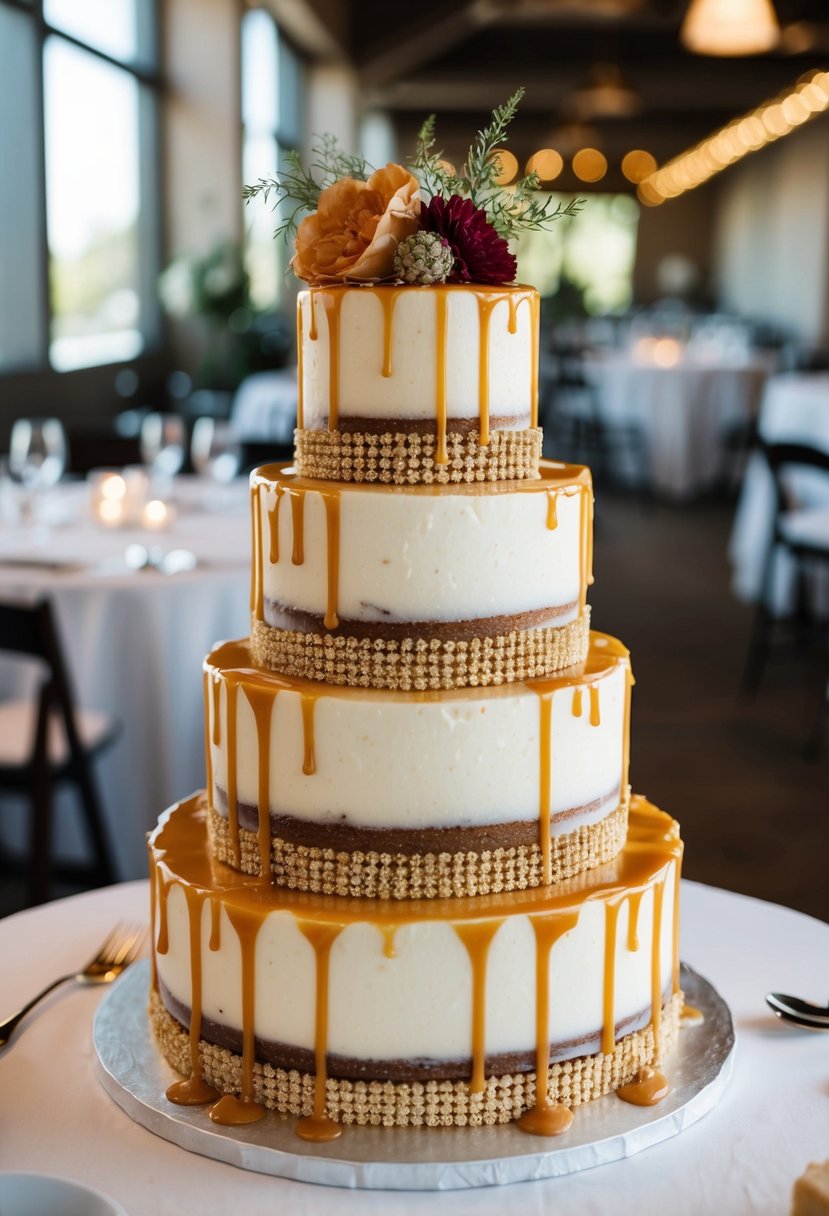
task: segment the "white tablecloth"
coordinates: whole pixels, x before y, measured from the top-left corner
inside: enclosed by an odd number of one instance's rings
[[[762,999],[768,989],[796,992],[817,1001],[826,1000],[826,962],[829,957],[829,925],[784,908],[687,882],[683,887],[682,958],[713,982],[731,1007],[738,1033],[734,1075],[718,1107],[681,1135],[623,1161],[565,1178],[504,1188],[433,1194],[340,1191],[256,1175],[185,1152],[138,1126],[110,1100],[95,1078],[90,1022],[101,992],[64,988],[35,1011],[0,1056],[0,1168],[56,1173],[99,1188],[120,1200],[133,1216],[187,1216],[192,1213],[243,1213],[247,1216],[492,1216],[697,1216],[787,1216],[792,1183],[810,1161],[829,1157],[829,1036],[800,1031],[776,1021]],[[147,918],[147,883],[135,883],[78,896],[0,921],[0,1015],[10,1012],[53,977],[84,961],[118,918]]]
[[[774,377],[766,386],[758,423],[759,434],[765,441],[799,443],[829,451],[829,374],[791,374]],[[759,597],[774,515],[774,492],[772,479],[762,455],[756,453],[749,463],[738,503],[729,549],[733,570],[733,590],[739,598],[752,602]],[[797,489],[804,505],[829,506],[829,478],[802,481]],[[790,592],[791,572],[781,556],[775,574],[773,589],[773,606],[784,609]]]
[[[193,477],[176,483],[179,515],[170,531],[155,534],[135,529],[104,532],[87,518],[85,486],[68,487],[66,503],[71,518],[34,547],[20,527],[0,526],[0,596],[30,598],[42,594],[52,599],[79,706],[108,712],[121,720],[124,729],[114,746],[95,761],[119,877],[132,879],[146,873],[145,835],[165,806],[204,784],[204,739],[201,662],[215,640],[247,634],[249,625],[250,525],[246,483],[232,487],[223,510],[202,510],[205,488]],[[159,545],[165,552],[181,546],[197,555],[196,569],[169,576],[151,570],[129,571],[122,561],[125,548],[130,542]],[[57,801],[56,825],[58,849],[63,856],[79,856],[84,846],[74,811],[74,791],[66,790]],[[32,684],[18,663],[5,659],[0,668],[0,695],[18,694]],[[18,802],[3,806],[2,827],[5,840],[13,845],[23,837],[24,807]],[[5,564],[17,556],[77,563],[78,569],[47,570]]]
[[[769,371],[769,361],[755,355],[742,364],[713,364],[684,358],[673,367],[661,367],[651,362],[637,361],[629,353],[613,352],[589,359],[585,365],[586,375],[596,386],[600,419],[609,425],[639,425],[646,441],[652,487],[665,498],[686,499],[714,486],[723,473],[723,436],[729,429],[747,423],[758,411],[764,381]]]

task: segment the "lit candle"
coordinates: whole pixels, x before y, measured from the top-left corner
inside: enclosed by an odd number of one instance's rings
[[[147,530],[159,531],[168,527],[173,521],[175,517],[175,511],[171,504],[166,503],[160,499],[151,499],[144,507],[141,513],[141,522]]]
[[[127,485],[123,476],[115,470],[94,470],[89,474],[90,502],[93,515],[97,522],[106,527],[112,528],[121,526],[125,521],[127,512],[126,507]]]

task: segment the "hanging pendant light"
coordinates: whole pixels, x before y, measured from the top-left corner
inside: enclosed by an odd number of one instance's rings
[[[779,42],[780,30],[774,8],[770,0],[692,0],[680,30],[680,40],[687,49],[698,54],[717,56],[738,56],[760,54],[773,48]]]

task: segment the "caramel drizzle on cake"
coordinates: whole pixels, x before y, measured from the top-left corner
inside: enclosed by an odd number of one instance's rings
[[[382,484],[329,483],[298,477],[290,465],[272,465],[256,470],[251,479],[251,503],[253,540],[250,605],[254,620],[265,621],[264,565],[277,566],[285,558],[279,542],[281,504],[286,495],[291,502],[291,565],[304,565],[307,544],[305,500],[309,494],[321,496],[325,514],[326,558],[326,607],[321,624],[330,632],[339,627],[339,583],[341,556],[341,523],[343,495],[351,493],[400,493],[399,488]],[[546,530],[554,533],[558,527],[558,501],[560,497],[579,496],[579,582],[578,613],[583,614],[586,604],[588,587],[593,583],[593,495],[589,472],[581,467],[547,462],[541,465],[539,480],[510,483],[510,492],[546,495]],[[407,489],[406,493],[436,495],[478,494],[491,492],[491,488],[478,484],[464,487],[424,486]],[[565,605],[549,610],[552,616],[571,606]]]
[[[220,738],[221,686],[226,687],[226,794],[233,863],[238,869],[241,848],[237,778],[237,696],[240,688],[254,715],[257,745],[257,829],[261,874],[271,874],[271,725],[274,708],[281,691],[299,694],[302,723],[302,756],[295,760],[305,777],[316,774],[314,730],[315,708],[319,700],[372,699],[370,690],[355,691],[333,685],[319,685],[249,666],[249,653],[242,643],[226,643],[205,660],[205,716],[215,742]],[[581,717],[583,688],[588,689],[591,728],[601,725],[600,681],[621,666],[625,673],[622,761],[619,779],[619,800],[623,800],[628,785],[630,696],[633,681],[628,650],[609,635],[593,634],[588,655],[577,667],[545,679],[526,682],[524,686],[539,698],[538,839],[542,855],[543,884],[551,884],[551,835],[553,784],[552,745],[553,696],[573,688],[572,713]],[[379,702],[422,702],[440,700],[442,695],[431,692],[385,692],[372,694]],[[481,699],[482,692],[478,689],[455,691],[453,700]],[[207,745],[207,795],[212,798],[213,782],[211,748]],[[487,695],[510,695],[507,691]]]
[[[394,957],[394,933],[402,926],[438,920],[450,923],[467,950],[471,977],[470,1090],[479,1093],[486,1083],[486,1002],[488,957],[495,937],[508,916],[527,915],[534,930],[536,958],[536,1102],[519,1125],[532,1134],[557,1134],[570,1124],[563,1111],[547,1103],[547,1073],[549,1065],[550,961],[558,943],[576,926],[586,903],[604,903],[605,955],[601,1051],[612,1052],[617,1038],[614,1008],[618,918],[623,906],[629,911],[627,949],[640,950],[639,914],[644,893],[653,890],[654,908],[650,945],[653,982],[651,1017],[654,1039],[653,1068],[634,1079],[627,1101],[655,1101],[667,1091],[658,1074],[661,1007],[662,914],[665,885],[672,874],[677,890],[682,847],[672,820],[639,797],[632,802],[630,839],[617,864],[587,882],[570,884],[567,890],[521,891],[464,901],[448,900],[431,903],[426,914],[413,900],[391,910],[380,901],[334,897],[321,902],[271,886],[267,880],[242,876],[212,861],[207,850],[205,801],[197,796],[169,811],[150,840],[152,933],[156,953],[162,957],[169,949],[169,903],[173,889],[180,890],[186,903],[192,986],[190,1018],[191,1076],[181,1092],[188,1096],[198,1092],[202,993],[201,949],[204,903],[211,903],[210,948],[218,937],[215,906],[220,906],[237,936],[241,958],[242,1062],[239,1097],[227,1094],[211,1107],[209,1116],[219,1123],[244,1123],[260,1118],[264,1110],[255,1099],[253,1083],[256,942],[263,922],[273,912],[288,912],[314,951],[316,979],[314,1039],[315,1080],[313,1112],[299,1123],[297,1133],[313,1141],[333,1138],[341,1129],[326,1114],[329,1040],[329,987],[331,951],[344,929],[361,922],[378,928],[386,957]],[[675,935],[671,974],[678,975]]]
[[[446,435],[449,423],[446,366],[448,326],[448,298],[453,291],[460,291],[477,301],[479,336],[478,376],[478,425],[480,446],[487,447],[490,441],[490,339],[492,315],[498,305],[505,302],[508,309],[506,333],[516,335],[518,307],[526,302],[530,312],[531,353],[531,427],[538,426],[538,330],[540,303],[537,292],[527,287],[492,287],[464,284],[431,287],[435,308],[435,362],[434,409],[437,445],[435,464],[447,465]],[[328,327],[328,431],[337,431],[341,421],[341,310],[348,289],[341,286],[311,287],[308,292],[308,340],[315,343],[319,340],[318,309],[322,306]],[[394,321],[396,308],[401,293],[411,292],[411,287],[365,285],[360,291],[378,300],[382,311],[381,376],[393,378]],[[302,429],[305,421],[303,345],[305,336],[302,299],[297,308],[298,385],[297,426]]]

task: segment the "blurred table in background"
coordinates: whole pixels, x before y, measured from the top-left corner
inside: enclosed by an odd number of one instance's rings
[[[647,452],[650,486],[658,495],[677,500],[692,498],[716,487],[723,477],[724,447],[727,434],[750,423],[759,410],[763,387],[772,367],[767,355],[748,352],[741,361],[716,362],[710,357],[694,357],[684,344],[673,338],[642,339],[629,351],[610,351],[584,359],[585,379],[595,388],[597,421],[606,427],[639,426]]]
[[[272,441],[279,444],[289,444],[293,442],[293,434],[296,424],[298,395],[296,367],[281,370],[256,373],[247,377],[238,388],[231,408],[231,419],[235,431],[242,441]]]
[[[829,452],[829,373],[793,373],[772,378],[766,386],[758,423],[758,435],[766,442],[803,444]],[[738,502],[729,550],[733,568],[732,588],[739,599],[755,601],[760,595],[775,509],[774,487],[770,472],[761,454],[757,451],[750,460]],[[826,510],[826,525],[829,532],[829,486],[825,477],[809,477],[804,471],[793,485],[802,506]],[[779,554],[774,579],[771,607],[782,613],[788,605],[792,590],[792,570],[784,554]]]
[[[52,600],[79,707],[107,711],[120,719],[125,729],[114,747],[95,763],[119,878],[141,877],[146,871],[145,835],[166,805],[204,784],[203,726],[201,664],[206,652],[218,639],[246,635],[249,627],[249,500],[246,480],[220,489],[192,476],[174,481],[172,499],[177,515],[168,530],[156,532],[134,527],[107,530],[91,520],[86,483],[56,487],[44,514],[53,521],[32,531],[0,521],[0,598],[29,600],[46,595]],[[63,857],[78,857],[83,843],[76,825],[71,790],[60,794],[55,821],[57,849]],[[193,568],[130,568],[124,556],[131,543],[162,555],[182,551]],[[32,667],[7,660],[0,665],[0,695],[22,695],[34,682]],[[10,802],[2,817],[3,839],[13,847],[21,840],[22,823]]]

